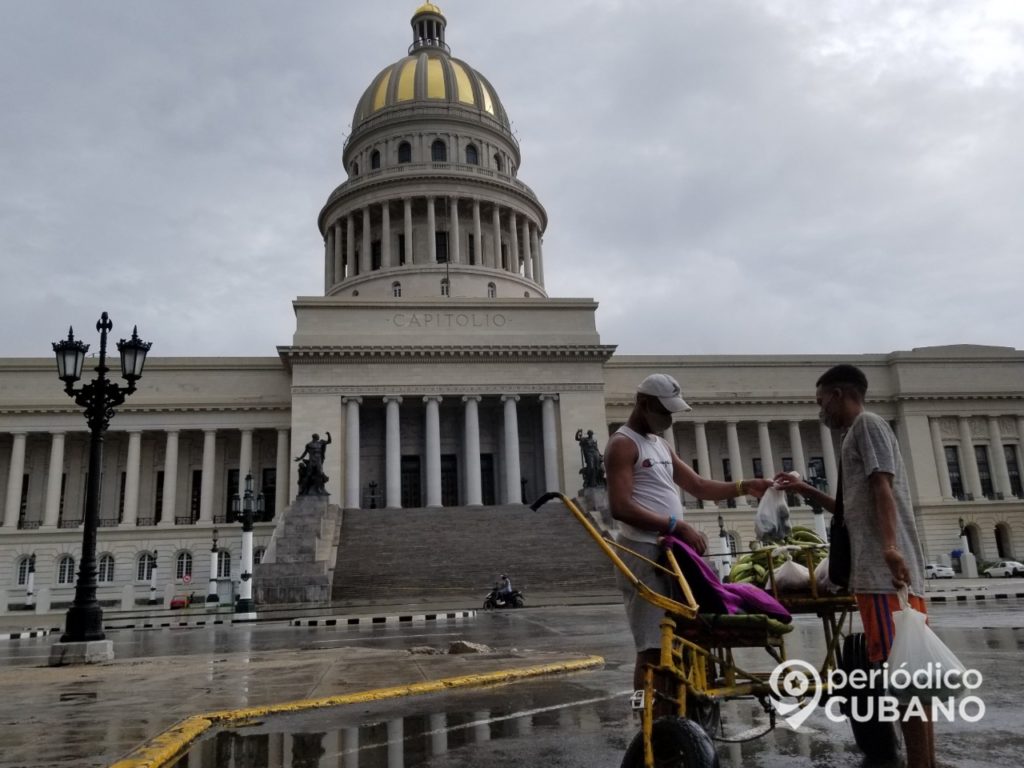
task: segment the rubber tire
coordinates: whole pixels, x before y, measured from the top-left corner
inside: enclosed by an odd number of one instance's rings
[[[513,597],[512,602],[512,606],[515,608],[523,608],[525,604],[523,596],[518,596]]]
[[[719,762],[713,741],[699,724],[689,719],[673,717],[664,717],[654,722],[652,735],[656,768],[719,768]],[[637,734],[631,742],[622,760],[621,768],[644,768],[644,753],[643,736],[642,732]]]
[[[496,602],[491,598],[486,598],[483,604],[483,610],[492,610],[496,608]]]
[[[864,721],[849,720],[856,744],[870,760],[880,762],[893,761],[901,754],[902,746],[900,730],[897,724],[892,722]],[[842,650],[838,660],[838,666],[848,674],[855,670],[872,670],[872,664],[868,658],[866,639],[863,633],[853,633],[845,637]],[[847,696],[858,695],[863,697],[875,695],[882,695],[883,691],[847,691],[839,692]],[[849,704],[839,709],[849,718],[850,713]]]
[[[983,575],[987,578],[992,578],[992,574],[991,573],[986,571]]]

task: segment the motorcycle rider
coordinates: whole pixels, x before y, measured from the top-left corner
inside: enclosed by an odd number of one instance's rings
[[[513,590],[511,582],[509,578],[506,574],[501,574],[497,587],[497,598],[505,603],[511,600]]]

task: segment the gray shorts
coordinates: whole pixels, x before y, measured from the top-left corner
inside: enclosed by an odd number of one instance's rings
[[[642,598],[632,584],[616,569],[616,579],[623,596],[627,620],[633,636],[637,652],[660,648],[661,637],[660,624],[665,615],[665,610],[650,603]],[[638,558],[627,552],[617,549],[616,552],[628,568],[643,582],[654,591],[669,596],[669,584],[667,575],[657,570],[647,562]],[[621,538],[620,543],[644,557],[657,562],[661,552],[661,546],[655,543],[639,542]]]

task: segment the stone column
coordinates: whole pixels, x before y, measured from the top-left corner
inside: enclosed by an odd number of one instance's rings
[[[769,479],[773,478],[776,474],[770,439],[769,424],[767,421],[758,421],[758,427],[759,445],[762,463],[762,473],[765,478]]]
[[[523,225],[523,240],[525,277],[530,280],[534,280],[533,257],[533,250],[531,242],[533,226],[528,218],[524,218]]]
[[[969,417],[959,417],[958,420],[961,451],[961,461],[964,474],[967,481],[967,491],[972,494],[975,501],[983,498],[979,473],[971,434]]]
[[[544,394],[540,396],[542,412],[542,423],[544,458],[545,482],[545,491],[560,491],[561,485],[559,478],[559,460],[557,444],[557,429],[555,409],[555,403],[558,399],[558,394]]]
[[[216,429],[204,429],[201,484],[200,495],[199,524],[210,524],[213,520],[213,510],[216,464]]]
[[[699,474],[708,478],[712,477],[710,458],[707,439],[705,422],[701,421],[694,422],[695,432],[695,440],[698,457],[699,469]],[[717,504],[713,501],[704,500],[702,503],[702,508],[712,510],[717,509]]]
[[[496,269],[502,269],[501,256],[501,241],[500,218],[500,213],[498,205],[496,203],[492,205],[492,233],[493,239],[492,258],[492,262],[489,266]]]
[[[386,508],[401,508],[401,476],[400,472],[401,458],[400,407],[403,398],[397,396],[385,396],[384,401],[386,408],[386,458],[385,503]]]
[[[799,420],[789,420],[789,433],[794,469],[800,474],[803,479],[807,479],[808,469],[804,452]]]
[[[355,216],[353,212],[350,212],[347,217],[346,232],[346,259],[348,267],[348,277],[352,277],[359,274],[358,260],[355,257]]]
[[[12,432],[13,443],[9,468],[3,527],[9,529],[16,529],[19,520],[24,470],[27,432]]]
[[[478,404],[481,400],[481,396],[469,395],[461,398],[465,405],[464,422],[464,440],[467,502],[468,506],[482,506],[482,493]]]
[[[390,205],[389,201],[383,201],[381,205],[382,231],[381,235],[382,251],[381,257],[382,261],[382,268],[390,268],[392,264],[390,220]]]
[[[472,202],[474,245],[474,252],[472,262],[476,265],[484,265],[480,207],[480,203],[479,199],[474,198]]]
[[[738,423],[734,421],[726,421],[726,428],[727,446],[729,455],[732,481],[743,480],[744,476],[738,436]],[[743,501],[743,497],[737,501],[739,502]]]
[[[1004,499],[1009,499],[1013,497],[1003,444],[1003,440],[997,416],[989,416],[988,421],[988,428],[990,452],[990,460],[993,470],[994,490],[1002,494]]]
[[[51,448],[42,525],[43,528],[56,528],[58,524],[63,468],[65,441],[65,432],[52,432],[51,437]],[[127,498],[125,508],[127,514]]]
[[[510,255],[508,268],[510,272],[518,273],[519,265],[519,234],[518,217],[514,210],[510,210],[509,214],[510,236]]]
[[[450,205],[450,209],[451,231],[449,235],[449,260],[456,264],[461,263],[460,246],[460,229],[458,207],[458,197],[452,197]]]
[[[427,507],[442,507],[441,488],[441,473],[439,407],[442,398],[438,396],[426,396],[422,398],[426,406],[425,428],[426,442],[426,473]]]
[[[164,527],[175,525],[178,456],[179,436],[179,430],[168,430],[166,438],[166,451],[164,467],[164,478],[162,500],[162,518],[159,526]]]
[[[345,509],[357,509],[361,508],[360,499],[360,412],[359,408],[363,399],[359,397],[346,397],[341,400],[346,407],[345,483],[344,499]]]
[[[405,244],[404,255],[404,262],[407,266],[413,264],[413,232],[411,198],[403,198],[404,227]]]
[[[239,484],[237,490],[240,499],[243,497],[245,489],[245,475],[253,473],[252,463],[253,433],[253,429],[241,429],[240,434],[239,469]],[[254,485],[258,490],[258,482]]]
[[[953,501],[950,477],[946,460],[939,419],[932,417],[929,421],[933,453],[939,481],[941,497],[945,501]]]
[[[504,438],[505,460],[505,504],[522,504],[521,478],[517,409],[516,403],[519,399],[519,395],[503,395],[501,399],[504,405]]]
[[[289,429],[277,429],[276,471],[275,506],[275,515],[282,515],[288,504],[290,493]]]
[[[826,476],[828,483],[827,488],[827,492],[834,496],[837,490],[838,472],[834,447],[831,430],[819,421],[819,430]]]
[[[341,222],[337,221],[333,226],[334,236],[334,250],[333,257],[334,261],[335,279],[338,283],[346,278],[344,259],[344,245],[342,226]]]
[[[335,234],[332,227],[328,227],[325,237],[325,294],[331,287],[335,283],[334,261]]]
[[[541,247],[541,241],[539,235],[539,228],[534,228],[531,233],[531,243],[535,264],[534,272],[536,281],[543,286],[544,282],[544,275],[542,254]]]
[[[369,274],[372,270],[371,247],[371,232],[370,209],[368,205],[363,207],[362,212],[362,251],[360,255],[360,274]]]
[[[142,430],[129,430],[128,434],[129,438],[126,464],[125,487],[125,498],[121,526],[131,528],[137,527],[140,478],[141,448]]]
[[[427,211],[428,263],[433,264],[437,263],[436,236],[436,225],[435,202],[432,196],[426,196]]]

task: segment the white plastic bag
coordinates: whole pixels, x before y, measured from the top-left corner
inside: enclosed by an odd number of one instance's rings
[[[774,582],[778,592],[807,591],[810,586],[810,576],[807,567],[788,559],[774,570]]]
[[[766,541],[780,541],[790,535],[792,531],[790,520],[790,514],[784,490],[772,487],[765,491],[759,503],[755,519],[755,531],[759,540]],[[799,478],[798,474],[794,472],[789,473]]]
[[[828,557],[827,557],[819,563],[815,570],[814,574],[819,595],[829,594],[833,594],[840,591],[840,587],[836,586],[829,578],[828,565]]]
[[[956,656],[935,634],[926,623],[927,616],[909,605],[907,588],[903,588],[898,593],[901,609],[893,613],[894,637],[888,660],[889,695],[894,697],[903,704],[909,704],[912,699],[919,698],[926,711],[930,709],[932,697],[943,699],[959,696],[965,692],[961,681],[966,669]]]

